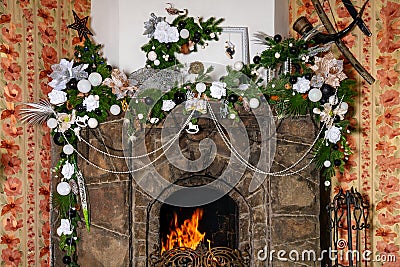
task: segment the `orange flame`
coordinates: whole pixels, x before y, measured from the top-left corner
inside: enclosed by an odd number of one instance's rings
[[[174,218],[172,224],[172,228],[174,227],[167,236],[167,239],[164,243],[164,239],[162,242],[162,246],[161,253],[169,250],[175,247],[185,247],[193,249],[196,249],[199,244],[203,239],[206,233],[200,233],[198,230],[199,221],[202,219],[203,213],[203,209],[197,208],[194,212],[191,218],[184,221],[182,225],[178,226],[178,216],[174,211]]]

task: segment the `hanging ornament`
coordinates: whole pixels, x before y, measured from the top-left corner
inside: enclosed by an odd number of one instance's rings
[[[180,34],[181,38],[185,39],[189,38],[190,32],[186,29],[182,29],[180,32]]]
[[[147,54],[147,58],[151,61],[155,61],[157,59],[157,55],[155,51],[151,51]]]
[[[314,88],[310,90],[308,94],[308,99],[309,97],[310,101],[314,102],[318,102],[322,97],[322,93],[320,89]]]
[[[206,88],[206,85],[203,83],[197,83],[196,86],[196,91],[200,93],[200,94],[204,92],[205,92]]]
[[[327,169],[328,168],[331,166],[331,162],[328,160],[327,159],[324,163],[324,165]]]
[[[74,149],[72,145],[70,144],[66,144],[63,148],[63,152],[67,155],[71,155],[74,151]]]
[[[62,262],[66,265],[67,265],[71,264],[72,260],[70,256],[67,255],[63,257]]]
[[[75,109],[79,112],[83,112],[87,109],[82,105],[84,104],[80,104],[76,105]]]
[[[235,46],[232,42],[228,40],[228,41],[224,42],[227,44],[225,44],[226,54],[228,57],[228,58],[233,59],[233,55],[235,54]]]
[[[139,120],[142,120],[144,117],[145,116],[141,113],[140,112],[137,116]]]
[[[234,63],[234,69],[238,71],[241,71],[244,65],[243,63],[244,62],[238,61]]]
[[[324,182],[324,184],[327,188],[328,187],[331,185],[331,182],[327,180]]]
[[[57,191],[60,195],[64,196],[68,195],[71,191],[71,187],[70,187],[69,183],[65,182],[60,182],[57,186],[56,191],[57,189]]]
[[[231,94],[228,96],[228,100],[230,103],[234,103],[238,101],[238,96],[235,94]]]
[[[80,80],[77,85],[78,90],[83,93],[88,93],[91,89],[91,84],[88,80],[84,79],[82,80]]]
[[[89,118],[88,122],[87,123],[90,128],[96,128],[98,126],[98,122],[97,119],[93,118]]]
[[[186,94],[183,92],[175,92],[174,95],[174,101],[177,105],[183,103],[186,99]]]
[[[253,59],[254,64],[259,64],[261,60],[261,57],[259,56],[255,56]]]
[[[144,101],[146,105],[152,105],[154,103],[154,99],[150,97],[145,97]]]
[[[289,78],[289,82],[292,84],[293,84],[297,83],[298,77],[296,76],[292,76]]]
[[[282,40],[282,36],[280,34],[276,34],[273,38],[276,43],[280,43]]]
[[[56,145],[60,146],[64,146],[65,144],[65,142],[63,138],[61,133],[60,132],[56,132],[53,137],[53,140]]]
[[[88,79],[92,86],[99,86],[102,82],[102,77],[99,73],[95,72],[93,72],[89,75]]]
[[[249,100],[249,104],[250,108],[255,109],[259,107],[260,103],[258,99],[256,98],[252,98]]]
[[[70,89],[77,89],[77,83],[78,83],[76,79],[75,78],[71,78],[73,79],[70,79],[66,85],[67,88]]]
[[[102,110],[98,108],[97,107],[94,111],[94,112],[97,116],[101,116],[102,114]]]
[[[115,104],[111,106],[110,108],[110,112],[112,115],[116,115],[115,116],[120,114],[121,110],[120,106],[116,104]]]
[[[77,210],[74,208],[70,208],[68,213],[69,217],[73,218],[76,217],[77,213]]]
[[[277,57],[277,59],[281,57],[281,54],[278,52],[277,51],[274,55],[276,59]]]
[[[58,125],[58,123],[56,119],[54,118],[50,118],[49,120],[48,118],[47,125],[50,129],[53,129],[57,127]]]
[[[236,114],[232,113],[229,115],[229,118],[233,120],[234,119],[236,118]]]
[[[155,67],[156,66],[160,65],[160,62],[157,58],[154,62]]]
[[[310,73],[306,73],[304,76],[306,79],[311,81],[312,77],[312,74]]]

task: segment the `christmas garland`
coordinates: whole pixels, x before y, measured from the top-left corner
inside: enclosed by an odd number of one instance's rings
[[[198,50],[198,46],[205,48],[208,44],[209,41],[219,41],[218,35],[223,29],[217,25],[222,23],[223,19],[210,18],[205,21],[201,18],[188,17],[187,15],[182,15],[175,18],[171,24],[167,23],[164,18],[156,17],[152,12],[150,20],[145,23],[145,30],[144,34],[147,34],[150,40],[147,44],[143,45],[141,49],[146,53],[147,59],[146,66],[156,69],[164,69],[179,64],[179,62],[176,58],[176,54],[189,54]]]
[[[56,179],[61,176],[57,189],[53,196],[53,203],[59,214],[61,223],[56,232],[60,237],[60,249],[67,252],[62,261],[70,266],[78,266],[76,257],[77,229],[82,214],[88,231],[90,220],[84,180],[77,163],[78,158],[77,145],[81,139],[80,130],[87,128],[95,128],[110,115],[117,115],[128,108],[127,103],[133,98],[141,101],[133,101],[129,108],[135,111],[136,117],[132,118],[139,123],[159,123],[176,105],[185,104],[185,112],[195,111],[199,113],[207,113],[207,101],[220,102],[224,109],[223,116],[233,120],[238,120],[238,107],[243,106],[246,110],[257,109],[262,101],[272,105],[279,118],[292,117],[309,114],[326,130],[319,136],[313,150],[316,167],[322,171],[326,186],[330,185],[329,181],[336,171],[343,172],[348,157],[352,152],[346,140],[346,136],[353,127],[350,123],[351,107],[355,93],[352,88],[355,82],[347,78],[343,71],[343,61],[335,59],[327,47],[315,46],[311,43],[291,38],[285,40],[279,35],[272,37],[263,35],[261,41],[267,46],[263,52],[253,58],[254,64],[245,65],[241,62],[236,62],[233,67],[227,67],[227,74],[220,80],[213,82],[209,75],[213,70],[212,66],[207,68],[200,62],[191,62],[188,73],[196,75],[195,81],[173,86],[166,93],[159,90],[140,90],[130,82],[124,73],[107,65],[100,53],[101,46],[93,43],[87,38],[82,46],[75,47],[75,60],[69,61],[63,58],[59,64],[52,65],[51,81],[49,85],[54,89],[48,94],[50,102],[31,103],[25,111],[25,120],[38,123],[47,122],[55,144],[62,147],[59,161],[54,169]],[[184,53],[181,48],[186,45],[192,45],[195,52],[198,45],[204,45],[206,41],[218,40],[217,33],[222,30],[217,26],[223,21],[213,18],[196,22],[193,18],[183,15],[176,18],[170,26],[164,19],[153,16],[146,24],[146,34],[152,35],[150,42],[141,48],[148,56],[147,67],[163,69],[173,66],[180,66],[175,59],[175,53]],[[157,32],[158,27],[166,32],[174,32],[163,37]],[[129,133],[134,136],[135,128]],[[194,118],[192,125],[197,124]],[[178,38],[175,31],[179,31]]]

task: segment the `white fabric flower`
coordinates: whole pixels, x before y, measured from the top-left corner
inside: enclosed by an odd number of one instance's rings
[[[92,111],[99,107],[99,101],[94,95],[90,95],[84,99],[83,104],[88,112]]]
[[[154,33],[154,38],[158,40],[158,41],[162,43],[166,43],[177,42],[179,39],[179,33],[177,28],[169,25],[166,21],[162,21],[158,23],[157,24]]]
[[[213,82],[211,86],[210,87],[211,95],[213,98],[220,99],[223,97],[221,96],[226,96],[226,83],[218,82]]]
[[[174,102],[171,100],[163,100],[163,104],[161,109],[164,111],[169,111],[173,109],[176,105],[175,102]]]
[[[71,179],[72,176],[75,172],[75,170],[73,165],[67,161],[66,162],[65,164],[64,164],[61,172],[65,179]]]
[[[70,221],[67,219],[61,219],[61,223],[60,227],[57,228],[57,234],[60,236],[64,234],[65,235],[71,235],[73,231],[72,232]]]
[[[341,129],[335,126],[333,126],[331,127],[325,131],[325,139],[329,140],[332,143],[336,143],[340,140],[341,136]]]
[[[299,77],[297,81],[293,86],[293,90],[299,93],[306,93],[310,88],[310,81],[303,77]]]
[[[76,111],[74,110],[73,109],[72,114],[62,113],[58,113],[58,118],[57,118],[60,123],[60,127],[57,129],[61,132],[65,132],[67,130],[75,123],[76,115],[75,116]]]
[[[65,59],[61,59],[60,64],[53,64],[51,67],[53,71],[49,76],[53,80],[48,83],[53,89],[58,90],[62,90],[66,88],[66,84],[73,78],[80,80],[88,77],[88,73],[84,70],[88,67],[88,64],[81,64],[77,66],[73,67],[74,61],[69,61]]]
[[[51,104],[56,105],[60,105],[67,101],[67,93],[65,92],[54,89],[49,93],[48,94],[49,100]]]

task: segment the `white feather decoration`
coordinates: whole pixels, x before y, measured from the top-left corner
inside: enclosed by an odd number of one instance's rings
[[[267,43],[266,39],[273,39],[273,37],[263,32],[259,31],[255,33],[252,35],[256,38],[251,41],[253,41],[257,44],[266,45],[268,47],[269,47],[268,42]]]
[[[53,108],[52,104],[48,101],[44,99],[40,99],[38,103],[23,103],[26,105],[31,108],[27,108],[21,109],[21,115],[24,115],[21,119],[22,122],[26,122],[30,124],[41,124],[45,122],[51,117],[55,115],[56,115],[56,113]]]

